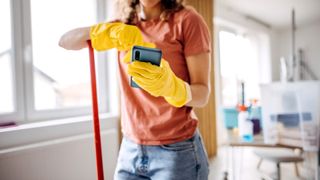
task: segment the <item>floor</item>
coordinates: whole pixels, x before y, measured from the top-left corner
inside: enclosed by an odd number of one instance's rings
[[[259,158],[253,154],[253,148],[236,148],[233,150],[235,166],[236,171],[233,179],[231,174],[232,166],[232,156],[231,149],[224,147],[219,148],[217,157],[211,160],[210,161],[210,169],[209,180],[224,180],[224,173],[228,168],[230,171],[228,180],[258,180],[263,178],[263,174],[271,175],[275,175],[276,169],[276,165],[272,163],[267,161],[263,161],[260,168],[260,173],[257,169]],[[301,177],[298,177],[295,175],[294,166],[291,162],[287,164],[281,164],[281,180],[305,180],[314,179],[314,171],[309,170],[305,168],[303,168],[304,164],[299,164],[299,170],[301,174]],[[241,152],[243,154],[242,161],[240,156]]]

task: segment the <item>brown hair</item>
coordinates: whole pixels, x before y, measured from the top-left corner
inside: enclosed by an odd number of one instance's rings
[[[116,5],[118,9],[117,16],[118,19],[127,24],[136,24],[136,23],[138,19],[137,14],[137,10],[139,7],[139,0],[117,0],[117,1]],[[185,0],[161,0],[161,4],[163,9],[164,9],[160,17],[162,21],[163,20],[168,20],[171,14],[184,8],[183,1]]]

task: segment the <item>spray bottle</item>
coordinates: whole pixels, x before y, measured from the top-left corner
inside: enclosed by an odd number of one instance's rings
[[[238,122],[239,131],[239,135],[242,141],[247,142],[252,142],[253,140],[253,124],[250,120],[249,118],[249,114],[246,107],[244,105],[240,105],[239,107]]]

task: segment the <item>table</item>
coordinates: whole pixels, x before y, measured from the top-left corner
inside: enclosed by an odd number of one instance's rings
[[[240,164],[242,164],[243,154],[243,148],[246,147],[254,147],[273,148],[277,148],[281,147],[285,148],[298,149],[302,150],[302,147],[296,146],[292,146],[280,144],[268,144],[264,143],[264,139],[262,133],[255,135],[254,134],[254,138],[253,142],[246,142],[242,141],[240,137],[238,135],[237,131],[231,129],[227,131],[228,135],[227,148],[227,159],[226,157],[227,165],[227,169],[224,173],[225,177],[223,178],[226,180],[228,179],[229,172],[228,174],[229,166],[229,157],[231,157],[232,158],[231,163],[232,161],[231,168],[232,166],[231,172],[232,180],[236,180],[235,155],[234,151],[235,151],[237,147],[243,147],[241,148],[240,149]],[[240,173],[241,171],[242,165],[241,167],[240,165]],[[230,156],[230,152],[231,150],[231,154]]]

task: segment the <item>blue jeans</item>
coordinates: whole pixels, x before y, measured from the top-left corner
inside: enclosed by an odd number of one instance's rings
[[[152,146],[153,145],[140,145],[135,143],[127,138],[123,138],[122,144],[120,149],[117,166],[114,176],[114,180],[207,180],[208,178],[209,168],[207,155],[202,142],[200,134],[197,131],[194,136],[187,140],[172,144]]]

